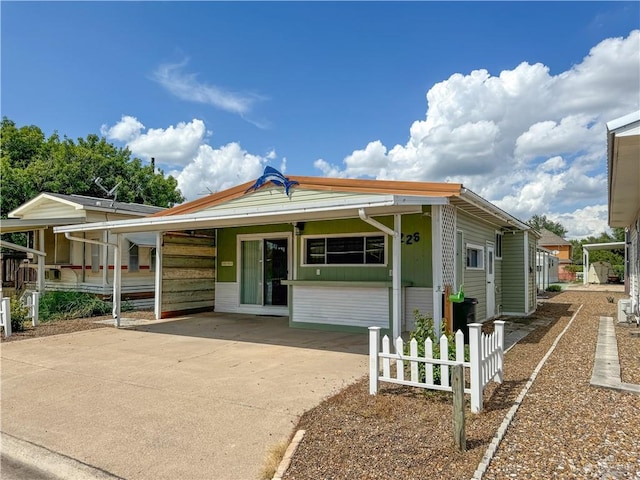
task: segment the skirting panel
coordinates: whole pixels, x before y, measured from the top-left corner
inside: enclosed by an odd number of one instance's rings
[[[385,328],[389,328],[389,288],[356,288],[305,286],[293,286],[293,322],[365,327],[378,326]]]

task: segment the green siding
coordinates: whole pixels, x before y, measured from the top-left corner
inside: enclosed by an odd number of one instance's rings
[[[525,271],[524,231],[514,233],[505,233],[503,237],[502,280],[503,287],[502,292],[502,309],[504,312],[519,313],[525,311]]]
[[[485,267],[481,270],[466,269],[466,246],[462,248],[465,255],[463,260],[464,282],[464,291],[465,297],[478,298],[478,303],[476,306],[476,320],[482,323],[486,318],[486,284],[486,242],[495,243],[496,227],[458,210],[457,221],[457,229],[463,231],[465,245],[472,244],[482,247],[485,253]],[[497,291],[501,291],[503,283],[498,273],[498,269],[503,267],[498,266],[499,261],[496,261],[494,270],[495,276],[495,283]],[[496,293],[496,310],[500,306],[498,293]]]

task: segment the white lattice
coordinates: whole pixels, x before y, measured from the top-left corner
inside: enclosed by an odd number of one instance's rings
[[[455,207],[445,204],[442,208],[442,249],[443,275],[442,279],[444,285],[454,286],[455,266],[455,247],[456,225],[456,214]]]

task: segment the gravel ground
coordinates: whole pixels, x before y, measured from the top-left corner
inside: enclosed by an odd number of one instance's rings
[[[640,336],[632,337],[631,333],[640,331],[636,324],[629,326],[625,324],[618,325],[616,320],[616,333],[621,371],[621,378],[623,382],[636,384],[640,384]]]
[[[451,421],[452,411],[450,394],[425,393],[417,389],[382,385],[381,394],[368,396],[368,379],[364,378],[303,415],[297,427],[307,432],[292,460],[285,479],[415,479],[462,479],[471,477],[504,417],[537,365],[580,305],[584,306],[541,372],[523,403],[485,476],[492,479],[517,478],[640,478],[640,396],[598,389],[589,386],[594,355],[599,315],[614,315],[616,305],[608,302],[606,293],[568,291],[548,299],[536,312],[535,317],[553,319],[549,326],[539,328],[506,353],[503,385],[490,384],[484,394],[484,411],[478,415],[471,414],[467,403],[467,452],[461,453],[453,449]]]

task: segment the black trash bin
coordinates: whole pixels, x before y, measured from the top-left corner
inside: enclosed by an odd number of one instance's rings
[[[453,303],[453,329],[454,333],[462,329],[464,336],[464,343],[469,344],[469,333],[467,325],[476,321],[476,306],[478,302],[477,298],[465,298],[463,302],[457,303]]]

